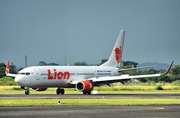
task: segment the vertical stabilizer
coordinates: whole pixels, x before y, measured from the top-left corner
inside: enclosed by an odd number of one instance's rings
[[[113,49],[111,54],[108,60],[108,61],[101,65],[99,66],[103,66],[116,67],[121,67],[122,59],[123,52],[124,42],[125,34],[125,30],[121,30],[118,37]]]
[[[9,72],[10,67],[10,63],[9,60],[6,66],[6,69],[5,74],[10,74],[10,70]]]

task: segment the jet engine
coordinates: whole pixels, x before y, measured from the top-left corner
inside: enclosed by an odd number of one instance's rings
[[[85,92],[89,92],[89,91],[93,90],[94,86],[95,85],[91,82],[87,80],[85,80],[78,82],[76,85],[76,89],[79,91]]]
[[[47,90],[47,88],[31,88],[35,91],[43,91]]]

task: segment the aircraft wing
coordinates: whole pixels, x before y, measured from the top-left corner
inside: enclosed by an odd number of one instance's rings
[[[123,84],[123,80],[135,79],[140,78],[156,77],[168,74],[170,71],[174,62],[173,60],[172,62],[168,68],[165,73],[150,74],[142,75],[136,75],[130,76],[128,75],[114,76],[98,77],[95,77],[87,79],[87,80],[92,82],[94,85],[99,85],[97,86],[105,84],[109,85],[109,83],[118,82],[122,82]],[[68,83],[70,84],[76,84],[80,82],[80,80],[73,80]]]
[[[151,68],[157,65],[153,65],[151,66],[146,66],[133,68],[121,69],[119,69],[119,72],[126,71],[130,71],[134,70],[147,68]]]
[[[12,77],[16,77],[16,74],[6,74],[6,76]]]
[[[90,78],[88,80],[93,82],[94,84],[99,83],[104,83],[102,82],[106,83],[111,82],[109,83],[114,82],[115,82],[123,80],[134,79],[141,78],[156,77],[168,74],[170,71],[172,67],[174,61],[173,60],[169,67],[165,73],[154,74],[140,75],[135,75],[131,76],[127,75],[115,76],[100,77],[96,78],[98,77]]]

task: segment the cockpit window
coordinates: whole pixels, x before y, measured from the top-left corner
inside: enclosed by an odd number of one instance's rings
[[[23,73],[19,73],[17,74],[26,75],[30,75],[30,72],[21,72]]]

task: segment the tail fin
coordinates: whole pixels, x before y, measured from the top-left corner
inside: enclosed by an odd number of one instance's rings
[[[6,72],[4,73],[9,74],[10,74],[10,70],[9,72],[10,67],[10,63],[9,60],[6,66]]]
[[[116,67],[121,67],[122,59],[123,52],[124,42],[125,34],[125,30],[121,30],[116,42],[113,49],[111,54],[108,60],[108,61],[101,65],[99,66],[103,66]]]
[[[6,76],[15,77],[16,77],[16,74],[11,74],[10,71],[10,61],[7,62],[9,63],[7,63],[5,72]]]

